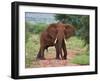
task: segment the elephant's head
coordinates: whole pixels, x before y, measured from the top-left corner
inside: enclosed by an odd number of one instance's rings
[[[64,41],[64,39],[68,39],[69,38],[75,34],[75,29],[72,25],[68,24],[63,24],[62,22],[58,22],[60,23],[57,23],[49,25],[48,29],[47,30],[47,31],[49,35],[47,35],[51,37],[51,39],[53,39],[54,46],[55,44],[58,49],[59,53],[61,53],[61,49],[63,45]]]
[[[56,24],[56,31],[57,35],[56,33],[55,44],[57,41],[57,39],[59,43],[62,43],[62,40],[67,39],[74,35],[75,35],[75,29],[72,25],[68,24],[64,24],[60,22]]]
[[[58,43],[59,41],[59,45],[61,45],[63,40],[66,39],[67,39],[74,35],[75,33],[75,29],[72,25],[68,24],[64,24],[61,22],[57,22],[59,23],[54,23],[49,25],[47,29],[48,35],[48,37],[52,37],[50,38],[54,40],[53,41],[56,45],[56,41]]]

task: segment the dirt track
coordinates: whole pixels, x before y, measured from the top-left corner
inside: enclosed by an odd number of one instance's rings
[[[80,51],[79,50],[75,51],[77,50],[73,51],[75,50],[68,50],[67,60],[56,60],[55,57],[55,52],[54,51],[50,52],[46,52],[45,56],[46,60],[39,60],[37,64],[37,67],[55,67],[60,66],[58,67],[63,66],[78,66],[78,64],[74,64],[70,62],[72,58],[73,59]],[[33,67],[35,63],[33,60]]]

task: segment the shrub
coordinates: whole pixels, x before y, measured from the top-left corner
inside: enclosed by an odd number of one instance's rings
[[[69,49],[78,50],[83,48],[84,46],[84,40],[83,40],[80,38],[76,36],[72,37],[66,41],[66,47]]]
[[[47,26],[48,25],[43,23],[39,23],[34,25],[33,26],[33,33],[38,34],[44,30],[45,30]]]
[[[39,43],[39,35],[34,34],[33,36],[32,34],[25,45],[25,53],[26,51],[25,56],[25,65],[26,67],[30,67],[31,66],[33,61],[36,60],[36,56],[39,50],[39,46],[40,48]]]
[[[40,34],[40,32],[42,32],[47,26],[47,24],[43,23],[38,23],[34,24],[30,22],[25,22],[25,41],[26,43],[29,39],[32,33],[33,34]]]
[[[84,54],[79,54],[70,61],[73,63],[83,65],[88,65],[89,63],[89,53],[87,52],[82,53]]]

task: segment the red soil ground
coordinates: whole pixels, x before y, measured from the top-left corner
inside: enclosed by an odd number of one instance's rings
[[[54,50],[51,54],[51,51],[49,54],[48,51],[45,55],[46,60],[38,60],[38,61],[37,65],[34,60],[33,63],[33,67],[35,63],[37,66],[38,67],[56,67],[60,66],[58,67],[63,66],[78,66],[78,64],[75,64],[71,63],[71,60],[81,51],[79,50],[75,51],[77,50],[73,51],[75,50],[68,50],[67,60],[57,60],[56,61],[55,56],[54,52],[55,54]]]

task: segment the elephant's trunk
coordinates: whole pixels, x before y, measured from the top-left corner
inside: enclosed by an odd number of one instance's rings
[[[58,47],[59,52],[61,52],[62,44],[64,37],[64,33],[63,32],[59,32],[57,35],[56,39],[56,43]]]

